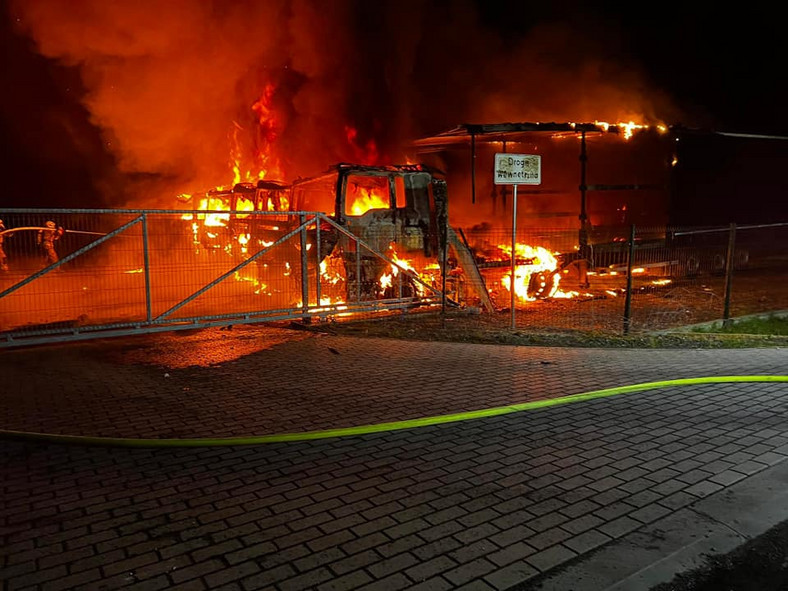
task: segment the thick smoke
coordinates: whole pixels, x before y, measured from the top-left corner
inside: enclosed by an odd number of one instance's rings
[[[650,89],[619,48],[594,41],[602,36],[598,28],[586,36],[568,23],[541,25],[512,43],[482,24],[473,1],[371,2],[364,0],[227,1],[219,0],[141,0],[109,2],[102,0],[19,0],[11,6],[20,28],[34,39],[41,54],[78,69],[87,90],[83,101],[124,179],[125,192],[109,189],[116,205],[172,206],[171,195],[232,183],[234,159],[255,177],[260,167],[287,180],[317,173],[336,161],[357,160],[375,147],[380,161],[396,161],[406,157],[408,140],[465,122],[600,120],[669,118],[665,98]]]

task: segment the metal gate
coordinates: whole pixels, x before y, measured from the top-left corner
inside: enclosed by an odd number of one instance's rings
[[[440,260],[422,261],[419,269],[411,266],[404,252],[378,252],[324,214],[316,212],[263,212],[212,210],[56,210],[0,209],[0,254],[7,262],[0,274],[0,347],[45,343],[245,323],[256,323],[290,319],[326,318],[446,305]]]

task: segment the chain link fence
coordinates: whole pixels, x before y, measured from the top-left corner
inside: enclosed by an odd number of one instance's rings
[[[42,342],[153,330],[199,327],[220,324],[302,318],[333,318],[443,305],[439,253],[427,257],[419,250],[419,270],[409,263],[416,255],[392,240],[383,253],[321,213],[304,212],[182,211],[53,211],[1,210],[3,265],[0,278],[0,343]]]
[[[471,251],[497,310],[510,314],[514,302],[514,325],[518,330],[537,331],[575,330],[615,335],[665,330],[718,319],[788,309],[788,223],[738,227],[692,228],[641,227],[596,228],[588,233],[588,245],[579,245],[578,232],[558,229],[518,229],[515,248],[514,297],[509,287],[512,282],[512,237],[510,229],[501,230],[479,227],[461,230]]]
[[[326,215],[309,212],[53,210],[4,210],[0,212],[0,345],[7,345],[222,324],[291,319],[345,319],[413,310],[444,310],[447,306],[477,307],[497,316],[511,315],[515,329],[523,331],[580,331],[613,335],[665,330],[711,320],[788,309],[788,224],[702,228],[593,228],[582,246],[576,229],[518,228],[512,270],[512,230],[481,226],[450,230],[445,237],[438,228],[418,229],[406,225],[381,227],[373,217],[357,236]]]

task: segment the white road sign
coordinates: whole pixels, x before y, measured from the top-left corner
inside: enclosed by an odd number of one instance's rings
[[[496,153],[495,157],[494,184],[499,185],[537,185],[541,184],[541,155]]]

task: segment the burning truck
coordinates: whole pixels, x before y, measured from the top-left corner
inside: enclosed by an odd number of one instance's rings
[[[236,184],[229,190],[218,188],[199,196],[185,194],[180,200],[192,203],[194,213],[182,216],[190,224],[195,250],[208,255],[221,253],[243,259],[268,246],[303,222],[305,212],[320,212],[326,216],[308,227],[303,245],[295,241],[281,251],[285,275],[298,266],[304,256],[316,257],[322,288],[309,303],[317,305],[341,304],[346,302],[402,298],[420,299],[442,290],[441,269],[443,265],[467,265],[472,289],[482,292],[481,300],[485,300],[486,293],[467,249],[447,226],[447,184],[438,170],[416,164],[374,166],[340,163],[321,175],[288,183],[268,180]],[[457,292],[460,273],[454,273],[449,281]],[[258,261],[258,278],[262,275],[261,266],[269,267],[269,258]]]

